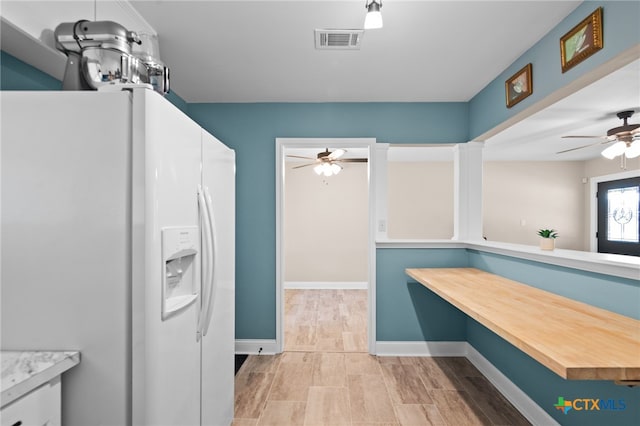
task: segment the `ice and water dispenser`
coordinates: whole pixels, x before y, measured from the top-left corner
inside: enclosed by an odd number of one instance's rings
[[[175,313],[195,302],[198,296],[196,266],[196,257],[199,245],[199,229],[195,227],[171,227],[162,229],[162,257],[164,268],[162,276],[162,320],[166,319]]]

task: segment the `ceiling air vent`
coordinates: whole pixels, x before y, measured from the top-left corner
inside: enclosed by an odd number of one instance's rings
[[[315,32],[315,45],[316,49],[326,50],[327,49],[359,49],[364,30],[338,30],[316,29]]]

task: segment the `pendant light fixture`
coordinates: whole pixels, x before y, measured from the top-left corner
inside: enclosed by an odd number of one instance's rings
[[[377,29],[383,27],[383,23],[382,16],[380,10],[382,7],[382,0],[366,0],[365,8],[367,9],[367,13],[365,18],[364,27],[365,30],[370,29]]]

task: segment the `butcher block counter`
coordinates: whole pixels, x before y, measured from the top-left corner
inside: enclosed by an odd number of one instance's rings
[[[1,380],[1,393],[0,397],[2,425],[23,424],[21,425],[36,424],[60,425],[61,406],[60,375],[80,362],[80,353],[76,351],[2,351],[0,355],[2,367]]]
[[[640,321],[564,297],[474,268],[426,268],[422,269],[407,269],[405,273],[420,283],[563,378],[573,380],[611,380],[621,384],[640,384]]]

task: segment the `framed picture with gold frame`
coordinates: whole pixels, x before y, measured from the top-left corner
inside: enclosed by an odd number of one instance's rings
[[[527,97],[532,94],[533,89],[532,84],[532,64],[529,63],[505,81],[506,105],[509,109],[510,108]]]
[[[600,7],[568,32],[560,38],[561,66],[563,73],[580,63],[592,55],[597,51],[603,48],[602,19],[603,8]]]

